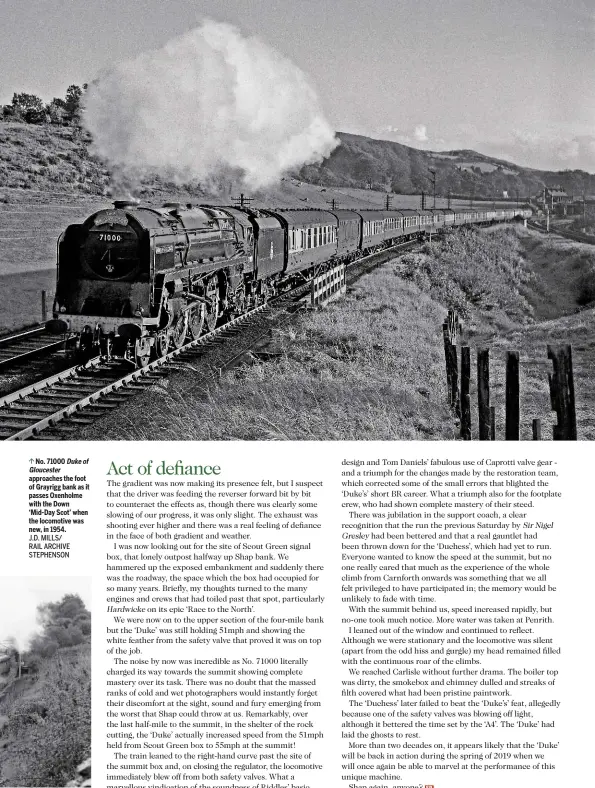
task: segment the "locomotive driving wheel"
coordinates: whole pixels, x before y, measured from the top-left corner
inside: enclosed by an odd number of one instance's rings
[[[200,303],[191,307],[186,314],[188,317],[188,327],[192,339],[198,339],[202,332],[204,323],[205,309],[204,304]]]
[[[172,327],[170,337],[174,348],[178,349],[182,347],[186,339],[188,328],[188,316],[187,311],[179,314]]]
[[[164,357],[167,353],[169,346],[170,333],[169,329],[163,329],[156,334],[155,338],[155,342],[153,348],[155,357],[158,358]]]
[[[217,278],[213,276],[206,282],[206,292],[205,294],[208,301],[204,311],[205,313],[204,317],[207,329],[207,331],[212,331],[216,326],[219,315],[219,291]]]

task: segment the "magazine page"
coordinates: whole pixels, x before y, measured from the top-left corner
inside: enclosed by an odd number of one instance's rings
[[[82,4],[59,0],[5,1],[0,9],[0,282],[0,460],[5,506],[0,572],[0,788],[158,784],[428,787],[557,785],[588,780],[591,638],[588,622],[592,541],[589,471],[593,460],[593,329],[595,241],[595,149],[587,83],[595,32],[593,12],[578,0],[560,10],[541,1],[477,8],[467,3],[362,2],[291,3],[181,0]]]

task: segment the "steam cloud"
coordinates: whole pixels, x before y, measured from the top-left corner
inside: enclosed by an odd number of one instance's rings
[[[157,174],[181,182],[212,182],[231,171],[239,172],[247,186],[256,189],[271,184],[290,168],[321,160],[339,143],[323,114],[316,94],[303,73],[290,61],[255,38],[244,38],[230,25],[206,21],[202,26],[169,42],[161,50],[145,53],[104,73],[89,87],[85,102],[84,122],[94,139],[97,153],[110,164],[113,170],[129,178]]]

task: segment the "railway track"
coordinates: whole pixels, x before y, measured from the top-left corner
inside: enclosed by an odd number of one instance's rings
[[[238,317],[142,368],[130,370],[130,364],[123,361],[110,361],[97,357],[83,366],[72,367],[0,398],[0,440],[60,440],[115,409],[128,399],[165,378],[182,363],[204,360],[200,372],[205,376],[219,377],[226,370],[240,363],[247,354],[269,337],[273,328],[281,328],[309,298],[310,286],[309,281]],[[418,241],[408,241],[356,260],[346,266],[348,283],[417,245]]]
[[[64,348],[64,339],[56,339],[56,335],[48,334],[44,327],[38,327],[0,338],[0,372],[7,368],[11,368]]]
[[[585,235],[580,233],[562,229],[563,228],[552,228],[548,231],[543,225],[534,222],[528,221],[527,225],[528,227],[546,235],[557,235],[574,241],[591,245],[595,245],[595,239],[593,236]]]

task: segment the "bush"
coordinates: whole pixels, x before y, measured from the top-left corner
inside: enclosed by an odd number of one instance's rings
[[[413,282],[426,292],[449,308],[453,308],[463,317],[468,317],[473,308],[485,312],[500,310],[513,319],[526,318],[531,314],[531,308],[522,294],[523,290],[532,279],[532,275],[525,267],[521,256],[519,242],[513,229],[502,229],[489,233],[480,232],[473,228],[468,228],[446,236],[441,243],[425,244],[421,253],[406,254],[396,265],[396,274]]]
[[[36,698],[28,697],[16,702],[10,711],[7,731],[15,740],[10,752],[13,772],[10,784],[33,786],[63,786],[76,770],[77,765],[89,755],[90,749],[91,715],[90,690],[90,652],[87,646],[61,652],[43,666],[41,676],[36,686]]]

